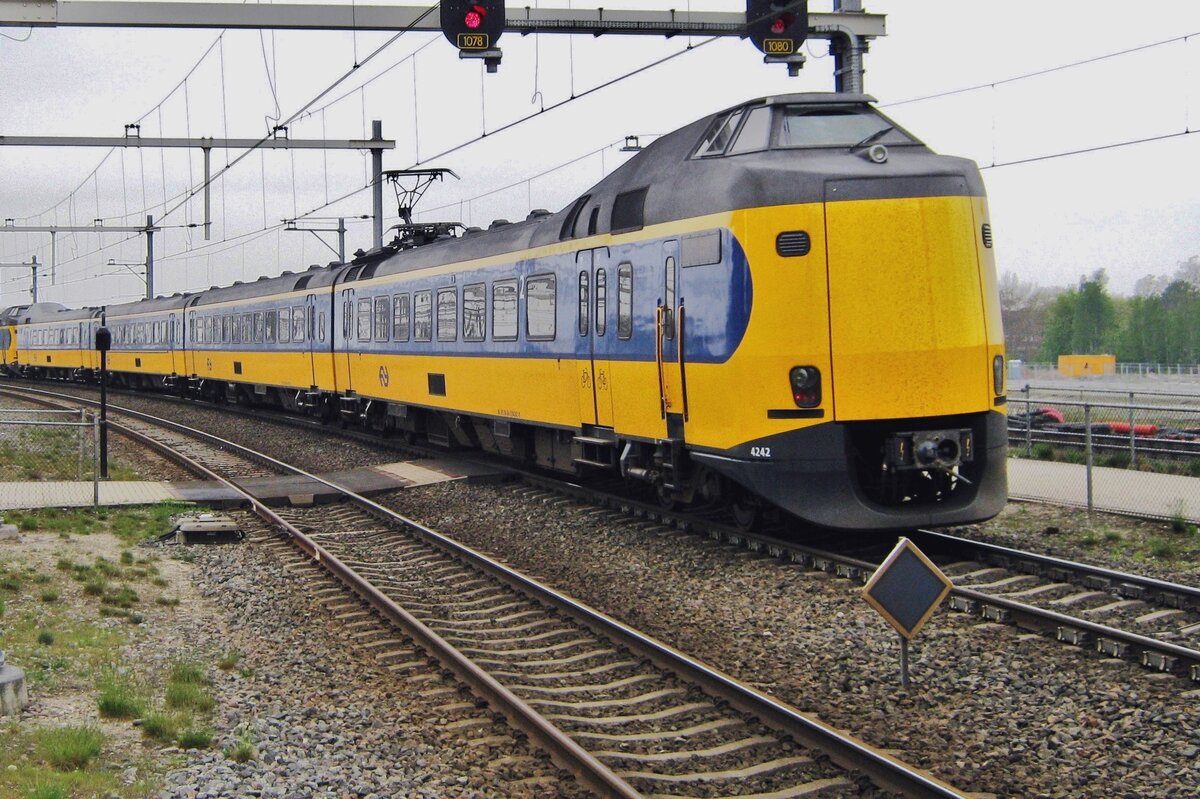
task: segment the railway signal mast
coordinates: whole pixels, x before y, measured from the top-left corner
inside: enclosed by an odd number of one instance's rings
[[[447,40],[458,48],[460,59],[479,58],[484,60],[487,72],[496,73],[502,54],[495,44],[505,28],[505,0],[443,0],[440,6],[441,28]]]
[[[809,26],[807,0],[747,0],[746,23],[747,36],[764,55],[764,62],[786,64],[790,76],[797,76],[806,56],[798,50],[807,37]]]

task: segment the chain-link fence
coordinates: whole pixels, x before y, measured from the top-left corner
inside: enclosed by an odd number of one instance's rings
[[[86,410],[53,410],[0,407],[0,482],[15,482],[89,481],[93,483],[93,498],[98,505],[99,481],[99,421],[96,415]]]
[[[1165,518],[1179,518],[1194,521],[1200,516],[1200,393],[1133,391],[1072,386],[1027,387],[1009,392],[1008,429],[1010,456],[1044,462],[1075,465],[1077,469],[1043,469],[1041,479],[1058,482],[1079,480],[1075,485],[1042,485],[1040,498],[1059,493],[1069,503],[1104,510],[1118,510]]]

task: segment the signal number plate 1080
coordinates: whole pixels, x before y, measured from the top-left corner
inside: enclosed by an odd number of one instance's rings
[[[764,53],[768,55],[789,55],[793,53],[794,49],[794,43],[792,39],[767,39],[763,41],[764,49]]]
[[[481,50],[488,49],[489,37],[487,34],[477,33],[459,33],[457,36],[457,44],[460,49],[467,50]]]

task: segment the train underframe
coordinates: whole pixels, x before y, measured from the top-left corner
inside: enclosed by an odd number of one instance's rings
[[[110,372],[110,385],[144,391],[170,393],[216,403],[272,408],[419,442],[454,449],[480,450],[551,471],[580,475],[605,475],[645,485],[664,506],[727,506],[738,525],[749,529],[784,512],[822,526],[862,529],[900,529],[970,523],[995,516],[1006,502],[1006,419],[1004,413],[990,412],[938,418],[823,424],[756,441],[727,452],[694,450],[678,439],[646,440],[619,438],[606,428],[565,429],[472,415],[346,394],[179,376]],[[898,436],[909,443],[954,440],[955,451],[926,468],[912,455],[908,464],[897,463]],[[95,383],[99,375],[92,370],[25,366],[12,370],[24,377]],[[769,459],[749,455],[766,451],[773,454]]]

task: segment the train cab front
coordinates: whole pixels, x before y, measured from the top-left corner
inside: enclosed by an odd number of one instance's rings
[[[697,447],[693,457],[729,478],[748,493],[813,523],[835,528],[894,529],[967,523],[993,517],[1006,503],[1006,430],[1003,339],[989,217],[981,177],[971,161],[939,155],[873,109],[867,99],[797,96],[767,102],[761,126],[769,146],[743,168],[759,180],[761,204],[741,212],[732,231],[746,254],[753,287],[753,306],[742,344],[725,365],[734,390],[725,398],[744,418],[737,441],[718,448]],[[714,407],[712,443],[727,440]],[[748,123],[743,121],[725,152],[736,149]]]

